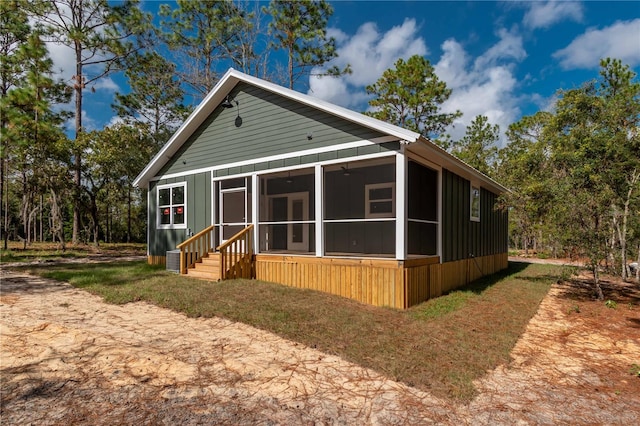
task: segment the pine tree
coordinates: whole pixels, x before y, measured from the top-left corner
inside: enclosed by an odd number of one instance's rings
[[[494,167],[498,151],[496,144],[499,139],[499,126],[489,124],[487,116],[478,115],[467,128],[465,136],[459,141],[454,142],[452,152],[455,155],[460,159],[489,177],[494,175]]]
[[[66,103],[69,98],[64,83],[54,81],[52,77],[52,61],[38,31],[32,31],[26,41],[15,51],[15,58],[21,65],[23,71],[18,85],[11,87],[2,101],[3,111],[8,122],[3,135],[10,147],[11,155],[8,159],[12,164],[13,175],[19,177],[21,187],[20,218],[23,228],[23,236],[25,245],[31,242],[30,226],[38,207],[34,200],[44,194],[48,188],[53,191],[59,190],[50,186],[47,172],[58,157],[59,141],[64,138],[60,126],[66,116],[64,112],[55,112],[52,107],[56,104]]]
[[[23,71],[18,53],[18,49],[25,44],[31,31],[26,11],[20,1],[16,0],[0,2],[0,141],[0,206],[3,213],[0,224],[0,235],[3,240],[3,248],[7,249],[9,230],[9,193],[7,184],[8,168],[8,160],[11,153],[12,144],[7,134],[9,129],[8,110],[10,104],[6,101],[9,91],[14,87],[20,84],[23,75]]]
[[[154,143],[154,150],[158,150],[184,120],[190,111],[182,103],[184,93],[176,76],[175,65],[166,60],[156,52],[149,52],[133,56],[128,60],[129,65],[125,73],[129,80],[130,94],[116,94],[116,103],[114,107],[118,115],[133,123],[145,123],[150,125]]]
[[[441,112],[441,105],[451,96],[451,89],[447,88],[446,83],[438,78],[433,67],[428,60],[419,55],[414,55],[406,61],[400,59],[394,64],[395,68],[386,70],[377,82],[366,87],[367,93],[375,96],[369,103],[373,110],[369,115],[379,119],[419,133],[428,138],[433,139],[443,147],[447,149],[447,141],[442,137],[445,130],[454,120],[463,114],[459,111],[452,113],[445,113]]]
[[[281,49],[286,52],[287,58],[286,72],[288,87],[293,89],[295,83],[300,77],[309,73],[311,68],[321,66],[338,56],[334,38],[327,36],[327,28],[328,20],[333,13],[333,9],[327,1],[301,0],[296,1],[278,0],[272,0],[266,10],[271,15],[270,34],[276,39],[270,45],[277,50]],[[329,68],[324,74],[335,76],[352,72],[348,66],[342,70],[336,67]]]
[[[85,153],[78,137],[83,131],[82,111],[85,88],[118,68],[124,58],[133,51],[133,45],[126,40],[133,30],[140,30],[146,17],[136,6],[137,0],[128,0],[116,6],[110,6],[107,0],[53,0],[43,4],[49,6],[46,10],[34,10],[33,13],[40,24],[46,28],[49,40],[67,46],[72,50],[75,61],[75,73],[73,77],[73,90],[75,101],[74,114],[75,118],[74,179],[75,184],[73,229],[72,240],[74,244],[78,242],[81,210],[80,199],[82,188],[82,159]],[[91,66],[92,70],[99,69],[96,73],[87,74],[86,69]]]
[[[496,179],[512,191],[502,195],[503,204],[510,207],[509,219],[510,223],[510,236],[516,243],[520,239],[526,254],[531,247],[535,249],[545,241],[558,249],[557,236],[559,231],[554,225],[552,218],[555,185],[553,179],[553,168],[550,158],[550,144],[543,131],[552,117],[549,112],[539,112],[531,116],[525,116],[519,121],[510,125],[506,133],[509,143],[498,152]]]
[[[178,74],[182,82],[191,88],[191,95],[196,101],[202,99],[213,89],[219,78],[218,70],[221,64],[226,63],[232,64],[234,59],[229,57],[229,52],[239,52],[236,48],[240,42],[240,34],[245,24],[244,12],[236,6],[229,0],[213,1],[209,0],[177,0],[177,8],[173,9],[168,5],[161,5],[159,14],[163,19],[160,24],[160,36],[170,50],[175,62],[181,65]]]
[[[565,244],[583,253],[589,260],[589,265],[593,273],[597,296],[602,299],[603,295],[599,282],[600,265],[611,257],[617,239],[624,249],[620,260],[624,277],[626,269],[626,244],[630,211],[629,207],[640,199],[640,137],[637,132],[640,122],[640,83],[634,81],[636,74],[618,60],[605,59],[601,63],[600,80],[588,82],[580,88],[562,92],[556,107],[557,111],[548,129],[553,142],[552,158],[561,196],[557,201],[560,207],[558,219],[565,232]]]

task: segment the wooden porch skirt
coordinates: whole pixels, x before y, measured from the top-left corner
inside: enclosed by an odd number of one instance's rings
[[[294,287],[312,289],[353,299],[366,304],[404,309],[443,294],[477,279],[508,267],[508,253],[494,255],[474,258],[440,264],[438,257],[414,259],[404,261],[375,259],[322,258],[303,256],[255,255],[255,267],[256,279],[283,284]],[[148,256],[149,264],[165,264],[165,256]]]
[[[297,256],[257,255],[255,263],[256,279],[283,284],[294,287],[312,289],[353,299],[371,305],[405,309],[468,283],[480,277],[494,273],[508,266],[507,253],[439,264],[439,257],[413,259],[404,261],[371,259],[320,258]]]
[[[147,263],[150,265],[166,265],[166,256],[158,256],[148,255],[147,258]]]

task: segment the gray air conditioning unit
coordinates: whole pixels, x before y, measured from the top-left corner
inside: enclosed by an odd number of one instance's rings
[[[166,252],[166,270],[178,273],[180,272],[180,250],[171,250]]]

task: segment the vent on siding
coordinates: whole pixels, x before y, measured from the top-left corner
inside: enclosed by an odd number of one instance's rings
[[[166,252],[166,270],[175,272],[179,274],[180,268],[180,250],[172,250]]]

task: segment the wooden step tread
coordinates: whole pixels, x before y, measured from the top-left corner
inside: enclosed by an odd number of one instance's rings
[[[219,272],[203,271],[195,269],[190,269],[186,272],[188,277],[205,279],[211,281],[217,281],[220,279]]]
[[[196,263],[193,268],[189,268],[190,271],[196,270],[197,271],[203,271],[219,273],[220,267],[219,265],[215,265],[200,263]]]
[[[197,264],[212,265],[219,265],[220,263],[220,259],[218,258],[210,258],[206,257],[201,259],[201,262],[196,263],[197,266]]]

